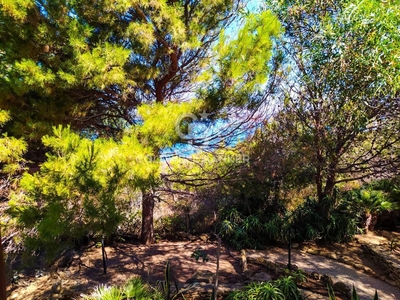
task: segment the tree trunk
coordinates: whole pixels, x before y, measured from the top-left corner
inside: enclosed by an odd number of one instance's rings
[[[333,209],[334,205],[335,204],[331,201],[335,201],[334,197],[332,197],[334,192],[335,184],[336,177],[334,173],[330,172],[327,174],[327,178],[325,182],[325,186],[326,187],[322,188],[322,177],[321,175],[319,176],[320,182],[317,182],[318,198],[319,209],[318,213],[324,217],[327,220],[330,216],[331,210]]]
[[[0,298],[1,300],[6,299],[6,286],[5,269],[5,265],[3,253],[2,241],[1,234],[1,229],[0,232]]]
[[[272,208],[274,212],[278,212],[280,198],[280,194],[281,180],[283,179],[279,178],[274,178],[273,176],[273,191],[274,195],[272,199]]]
[[[142,222],[141,239],[141,243],[146,244],[144,245],[152,244],[153,242],[154,231],[153,222],[153,217],[154,207],[155,203],[153,195],[149,192],[143,192],[142,201]]]
[[[372,213],[371,216],[371,220],[369,225],[368,228],[369,231],[374,231],[376,225],[378,220],[378,216],[376,214]]]

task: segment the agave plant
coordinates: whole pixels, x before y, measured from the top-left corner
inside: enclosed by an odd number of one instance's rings
[[[160,292],[165,300],[171,300],[176,299],[179,297],[185,298],[183,294],[188,291],[192,289],[194,287],[195,283],[192,284],[185,288],[181,289],[179,287],[178,282],[174,279],[172,278],[171,273],[171,265],[169,261],[168,260],[165,267],[164,276],[164,280],[162,281],[157,281],[157,291]],[[175,288],[174,292],[171,288],[172,286],[171,284],[172,280]]]
[[[128,283],[123,287],[122,291],[125,298],[126,299],[143,299],[141,300],[150,299],[155,299],[157,295],[154,294],[149,291],[146,285],[142,282],[141,278],[138,278],[140,277],[129,280]]]
[[[123,294],[120,288],[119,287],[103,285],[100,285],[95,288],[92,294],[88,296],[84,296],[83,299],[88,300],[123,300],[124,298]]]
[[[281,290],[273,284],[269,282],[263,282],[265,283],[255,284],[251,285],[247,291],[247,294],[248,298],[246,299],[253,299],[274,300],[285,300],[285,297]]]
[[[287,299],[299,300],[304,299],[303,298],[295,282],[294,277],[290,276],[284,276],[275,281],[274,284],[277,288],[279,288],[286,300]]]

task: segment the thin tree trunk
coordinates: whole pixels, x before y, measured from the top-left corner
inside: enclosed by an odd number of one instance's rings
[[[153,218],[154,207],[155,203],[154,198],[150,192],[143,192],[142,201],[142,224],[141,239],[141,243],[146,244],[144,245],[152,244],[153,242],[154,231]]]
[[[324,196],[323,194],[322,181],[322,173],[319,166],[318,165],[317,170],[316,178],[317,194],[318,201],[320,204]]]
[[[220,237],[219,236],[219,235],[214,233],[218,241],[217,252],[216,271],[214,287],[213,286],[212,300],[217,300],[218,296],[219,275],[220,262],[220,258],[221,242],[222,242]]]
[[[107,261],[106,263],[107,257],[105,249],[105,239],[103,236],[102,241],[102,251],[103,267],[103,274],[107,274]]]
[[[5,265],[3,253],[2,241],[1,234],[1,229],[0,232],[0,299],[2,300],[6,300],[6,286],[5,269]]]
[[[278,211],[279,204],[280,198],[280,193],[281,179],[279,178],[280,179],[275,179],[273,188],[274,192],[273,202],[272,207],[273,205],[273,211],[276,212]]]

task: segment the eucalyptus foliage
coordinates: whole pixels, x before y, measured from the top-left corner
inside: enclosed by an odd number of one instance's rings
[[[300,155],[308,159],[312,167],[319,201],[332,194],[336,184],[377,174],[388,176],[396,172],[399,162],[399,95],[400,41],[398,32],[400,16],[399,2],[395,1],[349,1],[335,0],[323,2],[310,0],[288,0],[286,1],[267,1],[268,5],[277,15],[285,29],[285,33],[279,47],[278,55],[283,62],[280,85],[278,89],[282,102],[280,125],[287,128],[294,145]]]

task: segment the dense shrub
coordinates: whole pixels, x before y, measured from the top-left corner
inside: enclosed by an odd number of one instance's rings
[[[293,231],[293,239],[298,242],[307,241],[318,241],[341,242],[349,241],[357,232],[357,225],[360,219],[360,214],[358,206],[344,198],[345,199],[335,198],[337,199],[329,198],[324,199],[322,203],[319,203],[314,199],[310,197],[292,213],[291,220],[291,227]],[[324,205],[329,213],[327,217],[326,217],[319,213]]]
[[[235,249],[250,248],[260,248],[272,242],[277,241],[282,239],[285,226],[284,218],[279,213],[268,213],[267,209],[265,213],[259,213],[255,215],[250,215],[246,216],[239,212],[236,208],[234,208],[223,211],[222,217],[222,221],[219,226],[219,230],[221,237],[230,243]]]
[[[294,300],[303,299],[291,275],[286,277],[282,277],[276,281],[257,283],[251,283],[242,290],[236,291],[230,294],[227,299],[232,300],[262,299],[270,300],[279,300],[292,299]]]
[[[162,300],[163,296],[159,292],[147,285],[142,282],[141,278],[136,278],[128,281],[128,283],[121,287],[113,286],[98,286],[91,295],[83,296],[82,299],[87,300],[116,300],[131,299],[154,300]]]

